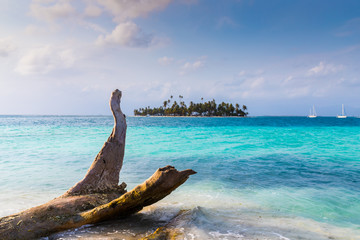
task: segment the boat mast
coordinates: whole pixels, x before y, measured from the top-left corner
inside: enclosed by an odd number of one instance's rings
[[[313,115],[316,116],[315,108],[313,104]]]

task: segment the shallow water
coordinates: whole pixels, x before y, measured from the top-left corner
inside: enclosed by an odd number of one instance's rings
[[[128,124],[125,159],[119,181],[125,181],[130,189],[145,180],[158,168],[170,164],[179,169],[191,168],[198,172],[182,186],[165,199],[129,219],[89,226],[55,235],[51,239],[99,238],[110,239],[116,238],[136,239],[150,233],[172,219],[180,209],[191,210],[191,220],[181,225],[188,239],[360,239],[360,118],[339,119],[335,118],[273,117],[239,118],[195,118],[127,117]],[[0,116],[0,216],[7,215],[47,201],[61,194],[83,177],[92,161],[111,132],[113,121],[111,116]]]

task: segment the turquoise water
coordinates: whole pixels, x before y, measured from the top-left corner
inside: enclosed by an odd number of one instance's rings
[[[210,118],[127,117],[128,126],[125,158],[119,181],[127,182],[129,189],[144,181],[158,168],[167,165],[172,165],[179,169],[191,168],[198,172],[176,191],[153,207],[146,209],[132,221],[141,222],[137,217],[141,216],[142,221],[164,223],[180,209],[191,209],[193,216],[191,223],[184,228],[191,239],[360,239],[360,118],[341,119],[326,117],[311,119],[303,117]],[[92,161],[111,132],[114,120],[109,116],[0,116],[0,216],[4,216],[47,201],[61,194],[83,177]],[[153,231],[157,226],[151,223],[146,230],[133,229],[129,226],[121,226],[128,233],[118,233],[119,226],[108,225],[87,227],[76,233],[88,238],[113,234],[135,235]],[[71,231],[63,234],[63,238],[71,238],[75,233]]]

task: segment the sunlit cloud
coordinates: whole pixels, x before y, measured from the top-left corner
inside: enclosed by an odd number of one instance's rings
[[[146,17],[152,12],[164,9],[172,0],[149,0],[145,1],[141,0],[84,0],[84,5],[78,4],[74,1],[68,0],[57,0],[45,1],[33,0],[30,5],[29,15],[37,19],[50,23],[45,27],[54,30],[61,30],[62,22],[56,20],[63,20],[84,28],[100,33],[94,42],[98,45],[105,46],[112,46],[133,47],[146,48],[165,45],[169,40],[164,37],[158,37],[151,33],[146,33],[132,20],[141,17]],[[101,21],[96,21],[100,16],[111,18],[116,24],[115,28],[111,29],[110,31],[103,26]],[[25,30],[29,34],[34,34],[42,30],[40,26],[32,25]]]
[[[285,86],[289,84],[291,84],[291,83],[294,78],[291,74],[290,76],[286,77],[281,83],[281,85]]]
[[[77,25],[78,24],[86,29],[90,29],[96,32],[102,33],[105,34],[107,33],[106,29],[101,26],[101,25],[86,21],[82,19],[80,19],[77,21]]]
[[[180,75],[183,75],[189,72],[195,71],[205,66],[205,61],[207,57],[206,56],[202,56],[204,57],[201,57],[197,60],[193,62],[186,62],[186,63],[182,65],[180,73]]]
[[[147,34],[142,31],[135,23],[131,22],[124,22],[126,23],[121,23],[117,25],[115,29],[109,34],[105,35],[100,35],[97,40],[96,43],[103,46],[110,45],[117,45],[131,47],[148,47],[152,46],[156,44],[155,38],[151,34]]]
[[[15,70],[17,72],[23,75],[42,74],[46,74],[52,71],[59,69],[66,69],[72,67],[75,61],[75,55],[72,49],[60,48],[55,47],[51,46],[44,46],[46,47],[36,48],[29,51],[20,59]]]
[[[50,4],[48,3],[53,1],[33,1],[30,6],[30,15],[40,20],[48,21],[51,22],[57,19],[62,18],[66,18],[74,15],[76,12],[75,8],[71,5],[69,0],[60,0],[53,3],[55,4]]]
[[[306,73],[299,71],[277,71],[273,69],[271,72],[260,69],[256,70],[242,70],[235,74],[233,79],[230,79],[217,82],[213,88],[212,92],[219,92],[235,99],[239,97],[243,98],[252,99],[274,100],[275,99],[292,99],[306,97],[325,97],[333,95],[338,89],[346,84],[346,79],[337,75],[330,75],[330,73],[338,73],[342,69],[342,65],[337,65],[321,63],[311,69],[311,74],[309,74],[309,69]]]
[[[159,57],[158,62],[162,65],[167,65],[171,64],[174,60],[175,59],[165,56],[160,58]]]
[[[240,71],[237,75],[240,77],[245,75],[247,73],[245,72],[247,71],[244,70]]]
[[[3,38],[5,39],[0,39],[0,57],[7,57],[11,52],[15,51],[17,47],[16,46],[13,42],[12,38]]]
[[[88,4],[90,5],[87,5],[84,11],[84,15],[87,17],[99,17],[102,13],[103,12],[102,8],[99,7],[93,4]]]
[[[321,61],[319,64],[308,70],[308,75],[325,75],[338,72],[342,70],[344,67],[341,65],[327,64]]]
[[[106,11],[110,12],[113,16],[115,22],[122,22],[139,17],[143,17],[147,16],[151,12],[161,10],[165,8],[172,0],[149,0],[145,1],[141,0],[97,0],[98,4],[103,6]]]

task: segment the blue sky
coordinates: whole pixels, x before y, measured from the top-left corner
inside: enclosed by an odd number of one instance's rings
[[[108,99],[111,91],[116,88],[123,91],[123,110],[131,116],[133,109],[146,106],[158,106],[171,95],[183,95],[186,102],[214,99],[218,102],[224,101],[248,105],[250,115],[307,115],[311,106],[315,105],[319,115],[335,115],[341,112],[341,104],[345,104],[348,115],[360,116],[360,1],[322,0],[312,1],[261,0],[95,0],[47,0],[19,1],[1,0],[0,12],[0,114],[109,114]]]

